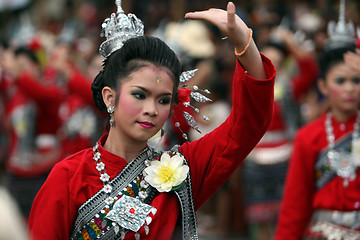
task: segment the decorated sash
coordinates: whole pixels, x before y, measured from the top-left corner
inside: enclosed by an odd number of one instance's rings
[[[156,215],[156,209],[149,205],[158,192],[156,189],[150,186],[146,188],[146,199],[140,200],[142,198],[136,198],[140,192],[145,190],[143,185],[142,187],[143,171],[146,167],[145,161],[150,160],[159,159],[163,152],[156,152],[153,148],[147,147],[120,172],[114,179],[109,182],[112,188],[110,196],[115,199],[114,204],[106,204],[105,200],[108,196],[104,189],[100,190],[83,204],[79,209],[77,218],[70,239],[74,240],[85,239],[104,239],[108,240],[117,239],[124,239],[126,234],[130,230],[137,232],[141,227],[145,227],[145,233],[149,232],[148,224],[151,222],[151,216]],[[182,214],[181,225],[182,239],[198,239],[197,234],[197,227],[192,195],[190,174],[188,173],[185,183],[178,189],[174,191],[179,200]],[[136,239],[140,239],[140,235],[135,235]]]
[[[337,176],[336,170],[332,169],[331,166],[329,157],[330,151],[329,147],[328,148],[321,152],[320,153],[315,165],[315,173],[316,185],[316,189],[320,189],[324,186],[331,180],[335,177]],[[337,141],[333,149],[334,150],[338,152],[346,152],[350,153],[351,151],[352,139],[352,134],[350,133],[345,136]],[[345,165],[346,163],[347,162],[343,162],[339,164]],[[342,159],[342,161],[347,161],[344,159]],[[340,165],[339,168],[341,167]]]

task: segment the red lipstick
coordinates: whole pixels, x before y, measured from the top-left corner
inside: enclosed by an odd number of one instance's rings
[[[348,97],[350,98],[346,98],[345,101],[346,102],[354,102],[355,100],[355,98],[354,98]]]
[[[144,128],[153,128],[154,126],[155,125],[149,122],[138,122],[139,125]]]

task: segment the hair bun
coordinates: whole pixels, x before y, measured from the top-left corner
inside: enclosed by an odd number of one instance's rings
[[[92,84],[91,83],[91,88],[94,102],[97,108],[98,108],[102,111],[106,112],[106,106],[103,100],[102,95],[102,90],[104,86],[104,80],[103,78],[104,72],[102,69],[95,78]]]

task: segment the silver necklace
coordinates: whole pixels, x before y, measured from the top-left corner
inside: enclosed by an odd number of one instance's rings
[[[332,123],[331,119],[332,115],[329,111],[326,116],[325,124],[325,128],[327,136],[329,147],[329,151],[327,155],[329,159],[331,169],[336,172],[337,175],[343,178],[343,183],[344,187],[348,186],[349,181],[355,179],[356,175],[356,168],[357,170],[356,160],[352,152],[348,152],[344,150],[337,151],[334,149],[335,145],[335,137],[333,131]],[[354,124],[354,129],[352,133],[352,149],[354,149],[355,143],[358,140],[359,136],[360,111],[358,111],[356,120]]]
[[[112,210],[105,216],[109,219],[114,222],[113,223],[115,234],[118,234],[120,227],[135,232],[135,239],[140,240],[140,235],[138,231],[143,225],[147,236],[149,232],[149,225],[153,219],[149,215],[151,212],[154,216],[157,212],[156,208],[142,202],[148,197],[147,191],[149,184],[143,179],[141,179],[137,197],[132,197],[124,195],[120,192],[119,193],[120,198],[111,196],[112,188],[109,182],[110,176],[106,173],[106,169],[105,165],[102,161],[98,143],[97,142],[93,148],[93,159],[96,164],[96,168],[100,175],[100,179],[103,184],[103,191],[108,195],[104,202],[108,209],[111,204],[113,204]],[[120,231],[120,239],[125,239],[126,231]],[[144,162],[145,166],[150,166],[150,160],[146,159]],[[130,183],[128,187],[132,187]],[[127,189],[123,190],[127,192]]]
[[[114,200],[110,195],[112,191],[112,187],[109,183],[110,177],[106,172],[105,164],[102,162],[101,158],[101,154],[98,149],[99,146],[97,142],[93,148],[93,160],[94,160],[96,164],[96,168],[100,175],[100,180],[102,181],[103,185],[103,191],[109,196],[105,199],[105,203],[108,204],[112,204]]]
[[[101,182],[102,180],[103,186],[103,191],[108,194],[108,196],[105,200],[105,204],[109,205],[113,203],[115,199],[113,199],[110,195],[112,191],[112,187],[109,183],[110,177],[106,172],[106,167],[104,163],[102,162],[101,158],[101,154],[98,149],[99,145],[97,142],[93,148],[93,158],[96,164],[96,168],[99,173],[100,177]],[[140,183],[140,190],[137,197],[135,198],[139,198],[142,200],[146,198],[147,196],[146,190],[149,186],[149,185],[145,180],[144,178]],[[145,166],[150,166],[150,160],[146,159],[144,162]]]

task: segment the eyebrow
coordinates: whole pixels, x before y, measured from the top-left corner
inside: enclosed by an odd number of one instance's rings
[[[147,93],[151,92],[149,90],[145,88],[140,86],[134,85],[135,86],[130,86],[133,87],[138,88],[142,90]],[[163,96],[171,96],[172,94],[173,93],[171,93],[167,92],[159,95]]]

